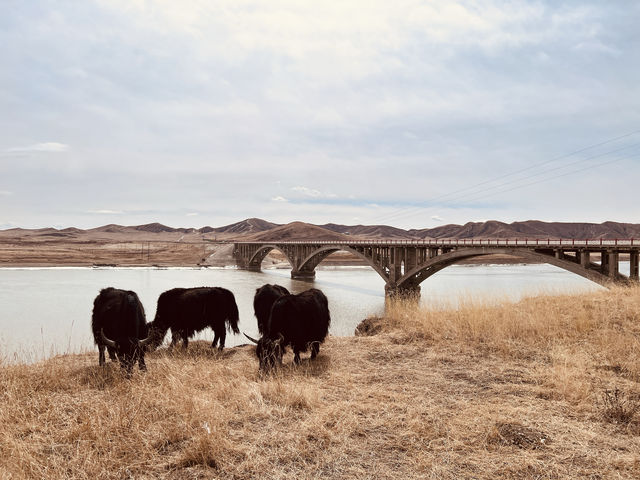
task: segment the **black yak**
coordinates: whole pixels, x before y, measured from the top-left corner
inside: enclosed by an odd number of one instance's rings
[[[326,296],[319,289],[311,289],[296,295],[285,295],[276,300],[272,306],[270,316],[263,335],[259,340],[248,338],[257,344],[256,353],[259,360],[261,369],[267,369],[282,363],[282,357],[287,346],[292,346],[294,354],[294,360],[296,364],[300,363],[300,353],[311,347],[311,360],[318,355],[320,345],[328,334],[330,323],[330,315]]]
[[[257,319],[257,324],[260,335],[263,335],[268,321],[272,305],[280,296],[291,294],[285,287],[275,284],[266,284],[256,290],[253,303],[255,315]]]
[[[210,326],[214,332],[214,339],[211,347],[215,348],[219,341],[219,351],[224,348],[227,329],[239,334],[238,324],[239,318],[238,310],[233,293],[226,289],[218,287],[199,287],[195,288],[175,288],[164,292],[159,296],[154,321],[149,324],[152,345],[156,347],[161,344],[169,328],[171,329],[172,337],[171,346],[175,345],[182,338],[184,348],[187,348],[189,338],[198,332]]]
[[[122,367],[130,374],[134,363],[138,361],[140,370],[145,370],[144,352],[145,346],[150,340],[147,335],[148,331],[146,325],[144,308],[135,292],[117,289],[110,287],[101,290],[95,299],[92,315],[92,330],[95,342],[99,350],[99,365],[105,365],[105,348],[107,348],[111,360],[115,361],[117,357]]]

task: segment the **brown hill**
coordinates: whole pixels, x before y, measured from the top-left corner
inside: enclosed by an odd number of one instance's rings
[[[431,229],[415,230],[409,230],[408,233],[418,238],[549,238],[604,239],[627,238],[640,238],[640,225],[627,223],[607,222],[600,224],[591,223],[547,222],[532,220],[507,224],[499,221],[471,222],[461,225],[450,224]]]
[[[415,239],[416,237],[405,230],[399,228],[383,225],[374,225],[370,226],[360,225],[351,226],[328,223],[330,224],[320,225],[322,228],[353,237],[362,238],[364,237],[374,239]]]
[[[209,233],[211,232],[233,234],[252,234],[267,231],[281,226],[281,224],[277,224],[256,218],[250,218],[239,222],[225,226],[216,228],[209,227],[205,227],[199,230],[202,233]]]
[[[249,241],[269,241],[306,240],[317,240],[322,241],[333,240],[349,240],[350,237],[321,227],[316,225],[309,224],[302,222],[293,222],[288,224],[276,227],[270,230],[251,235],[245,236],[242,240]]]
[[[176,232],[183,233],[191,233],[196,231],[192,228],[174,228],[155,222],[157,223],[153,223],[131,227],[126,227],[137,231],[153,233],[163,233],[168,232],[172,233]]]
[[[197,242],[202,241],[204,235],[221,240],[305,240],[408,239],[450,238],[552,238],[605,239],[640,238],[640,224],[612,222],[596,223],[562,222],[545,222],[534,220],[506,223],[494,220],[485,222],[469,222],[463,225],[451,224],[428,229],[415,229],[407,230],[385,225],[344,225],[329,223],[321,226],[299,222],[282,225],[255,218],[245,220],[221,227],[185,228],[173,228],[159,223],[131,226],[111,224],[83,231],[72,227],[58,230],[54,228],[26,229],[14,228],[0,231],[0,238],[5,240],[56,241],[146,241]]]

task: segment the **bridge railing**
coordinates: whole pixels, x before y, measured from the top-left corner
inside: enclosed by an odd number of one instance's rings
[[[450,246],[507,246],[538,247],[542,246],[559,247],[576,246],[580,247],[615,246],[621,246],[640,247],[640,239],[550,239],[525,239],[443,239],[421,240],[376,240],[300,241],[268,241],[258,242],[254,241],[244,242],[234,242],[240,244],[267,245],[273,244],[284,245],[330,245],[353,246],[431,246],[435,247]]]

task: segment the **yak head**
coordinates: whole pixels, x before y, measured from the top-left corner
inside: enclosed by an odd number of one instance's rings
[[[103,329],[101,329],[101,340],[106,346],[114,350],[122,368],[126,370],[128,375],[130,375],[134,364],[144,352],[145,349],[152,339],[151,336],[141,339],[125,337],[114,340],[111,339],[106,336]]]
[[[259,361],[260,369],[264,371],[268,371],[277,366],[281,366],[284,349],[284,338],[281,334],[277,337],[275,339],[263,336],[258,341],[245,334],[247,338],[256,344],[256,355]]]
[[[148,339],[144,346],[147,352],[156,350],[163,342],[169,327],[158,325],[157,318],[154,321],[147,323]]]

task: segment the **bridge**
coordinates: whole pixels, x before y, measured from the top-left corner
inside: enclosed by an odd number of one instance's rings
[[[291,277],[295,279],[311,279],[315,277],[315,268],[328,256],[338,251],[347,251],[362,259],[376,271],[386,282],[385,289],[389,294],[419,292],[421,282],[446,267],[473,257],[497,254],[517,256],[527,261],[548,263],[586,278],[605,287],[615,283],[639,282],[639,267],[640,239],[609,240],[543,239],[439,239],[435,240],[398,240],[240,242],[234,244],[234,257],[239,268],[260,271],[263,259],[273,250],[279,250],[292,266]],[[619,272],[620,255],[629,255],[630,275],[626,276]],[[594,257],[599,257],[599,262],[594,262]]]

